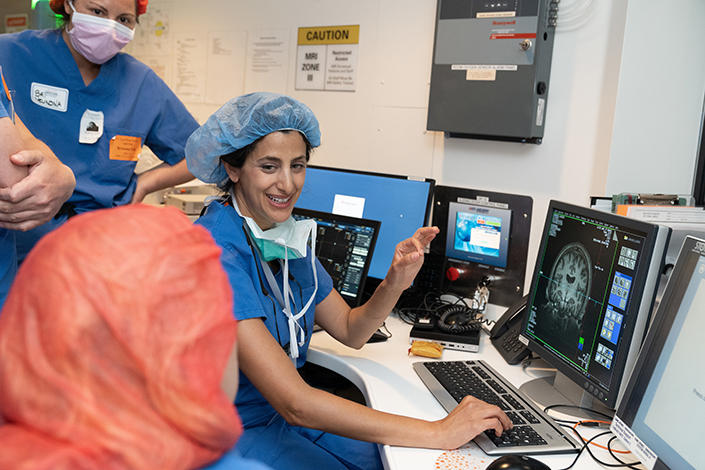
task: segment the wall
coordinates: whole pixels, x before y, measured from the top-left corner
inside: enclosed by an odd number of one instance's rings
[[[433,177],[440,184],[530,195],[535,201],[529,259],[533,259],[548,202],[552,198],[587,205],[590,195],[604,195],[617,91],[627,2],[599,2],[589,21],[574,31],[560,32],[556,35],[544,143],[536,145],[445,138],[442,133],[425,131],[425,126],[434,31],[436,0],[362,0],[354,2],[339,0],[300,0],[294,3],[275,0],[204,0],[197,2],[174,0],[171,4],[171,29],[173,33],[229,30],[236,31],[289,28],[291,32],[287,93],[308,104],[318,114],[323,134],[323,145],[314,153],[313,162],[320,165]],[[300,27],[342,25],[360,24],[360,37],[357,91],[352,92],[295,91],[296,28]],[[186,103],[201,123],[216,109],[215,105]]]
[[[702,25],[705,14],[705,2],[698,0],[680,2],[677,8],[664,8],[665,4],[654,0],[629,1],[625,33],[624,48],[607,184],[608,193],[631,192],[657,192],[673,194],[692,194],[693,172],[696,161],[705,95],[705,55],[702,50],[705,39],[705,29]]]
[[[690,117],[681,121],[679,108],[685,99],[664,108],[639,107],[639,102],[663,93],[662,85],[649,86],[655,68],[666,81],[673,61],[667,61],[669,51],[681,51],[684,39],[693,49],[673,57],[679,69],[671,85],[669,97],[680,96],[681,84],[703,84],[701,67],[683,73],[688,61],[696,55],[702,64],[705,55],[695,53],[704,33],[693,35],[672,34],[682,28],[695,28],[702,16],[702,0],[685,0],[679,4],[679,16],[669,15],[668,28],[648,45],[658,44],[653,50],[641,47],[643,38],[665,25],[657,20],[662,13],[653,0],[632,0],[598,1],[590,19],[580,28],[556,33],[543,145],[534,145],[445,138],[442,133],[425,131],[436,0],[299,0],[295,1],[269,0],[151,0],[150,9],[162,4],[171,6],[169,33],[286,29],[290,31],[289,61],[286,92],[308,104],[322,121],[323,145],[313,154],[313,164],[434,177],[440,184],[530,195],[535,200],[529,260],[534,258],[548,200],[553,198],[586,205],[590,196],[633,190],[690,192],[695,154],[685,147],[668,156],[677,184],[661,187],[663,147],[672,148],[667,135],[679,129],[692,133]],[[360,41],[356,92],[295,91],[296,32],[298,27],[345,25],[360,24]],[[215,104],[185,102],[201,123],[219,107]],[[640,125],[626,126],[636,118],[671,122],[671,126],[657,133]],[[691,109],[702,109],[702,97],[684,97],[692,103]],[[621,182],[632,173],[638,184],[623,188]],[[659,139],[646,139],[633,129],[645,130]],[[561,9],[586,0],[562,1]],[[645,142],[637,154],[629,149],[638,142]],[[634,161],[634,155],[652,155],[645,160]],[[670,98],[658,99],[658,106],[665,106]],[[652,64],[667,64],[665,70]]]

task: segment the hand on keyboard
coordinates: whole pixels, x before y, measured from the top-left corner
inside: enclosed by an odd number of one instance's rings
[[[513,426],[512,422],[500,408],[486,403],[472,396],[466,396],[460,403],[447,417],[437,422],[441,427],[441,432],[443,437],[442,447],[448,450],[457,448],[463,445],[485,430],[494,430],[498,437],[505,431],[510,430]]]

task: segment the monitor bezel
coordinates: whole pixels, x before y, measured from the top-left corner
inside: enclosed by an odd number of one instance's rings
[[[649,272],[653,267],[653,255],[660,256],[659,262],[661,266],[665,250],[655,253],[659,235],[659,226],[638,220],[577,205],[551,200],[548,207],[527,301],[527,313],[530,311],[537,293],[538,277],[541,270],[541,261],[545,253],[554,210],[564,211],[620,227],[620,229],[630,229],[644,233],[645,237],[643,253],[648,253],[648,257],[642,258],[634,278],[649,280]],[[656,295],[656,285],[653,286],[652,299],[643,299],[646,287],[652,289],[643,282],[635,283],[627,317],[628,321],[623,326],[623,338],[627,340],[621,342],[613,362],[615,369],[611,376],[609,388],[603,400],[598,400],[598,395],[593,395],[594,400],[610,409],[614,409],[622,395],[629,370],[633,365],[628,362],[634,351],[635,332],[639,336],[637,348],[642,344],[644,326],[649,322],[649,313],[653,307]],[[560,359],[555,353],[526,334],[530,316],[526,314],[521,331],[521,336],[528,348],[587,393],[592,385],[593,389],[600,386],[595,381],[576,370],[573,366]],[[644,300],[648,300],[647,312],[642,311]]]
[[[350,169],[335,167],[330,167],[318,165],[307,165],[307,169],[317,169],[325,171],[329,171],[362,175],[384,178],[390,178],[429,183],[429,188],[426,205],[424,212],[424,216],[423,227],[428,226],[431,218],[431,210],[436,183],[434,178],[420,177],[409,175],[393,174],[360,170]],[[374,276],[368,275],[365,290],[368,295],[371,295],[378,286],[382,282],[383,278],[378,278]],[[403,241],[398,239],[397,243]],[[381,224],[384,225],[384,220]]]
[[[300,208],[294,207],[292,214],[300,215],[314,220],[318,218],[326,220],[333,220],[337,222],[345,223],[353,225],[360,225],[373,228],[374,232],[369,249],[370,253],[374,253],[374,250],[379,233],[381,222],[375,220],[345,216],[332,213]],[[372,255],[368,257],[362,272],[361,279],[357,295],[354,299],[340,295],[352,309],[361,305],[364,297],[368,271],[371,264]]]
[[[688,288],[694,272],[694,268],[705,253],[705,241],[688,235],[684,241],[673,269],[670,275],[663,295],[648,332],[640,353],[628,381],[623,398],[618,407],[615,415],[631,428],[641,405],[643,398],[661,354],[680,309],[685,293]],[[668,470],[672,468],[658,456],[654,470]]]

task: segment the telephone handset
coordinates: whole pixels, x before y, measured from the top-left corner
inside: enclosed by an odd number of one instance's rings
[[[490,338],[492,343],[506,361],[510,364],[519,364],[524,358],[528,356],[531,352],[518,338],[523,325],[528,297],[528,295],[509,308],[493,326],[490,332]]]

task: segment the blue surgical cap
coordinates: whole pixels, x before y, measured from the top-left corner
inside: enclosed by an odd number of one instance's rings
[[[208,118],[207,122],[195,131],[189,138],[185,148],[186,160],[189,171],[197,178],[207,183],[223,183],[229,178],[220,160],[221,156],[234,152],[275,131],[294,130],[301,132],[313,147],[320,146],[320,133],[318,121],[313,112],[307,106],[288,96],[274,93],[256,92],[232,99]]]

